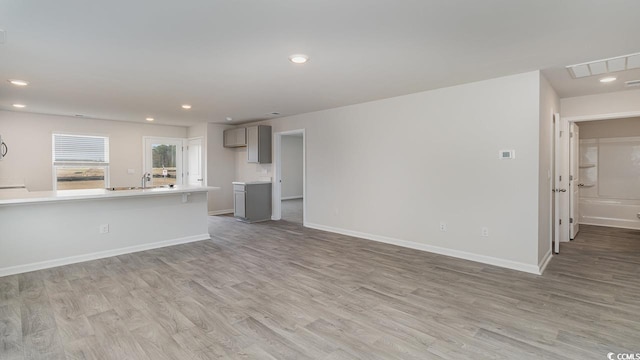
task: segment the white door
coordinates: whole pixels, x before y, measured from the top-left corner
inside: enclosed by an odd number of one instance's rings
[[[144,148],[143,171],[151,174],[151,182],[146,184],[150,186],[179,185],[183,184],[183,139],[168,138],[144,137]]]
[[[570,201],[570,239],[573,240],[579,231],[579,186],[580,182],[579,175],[579,161],[580,157],[579,150],[579,126],[574,123],[571,123],[570,128],[570,177],[569,181]]]
[[[187,149],[188,157],[187,184],[200,186],[204,184],[203,169],[202,142],[202,138],[194,138],[188,140],[188,144]]]

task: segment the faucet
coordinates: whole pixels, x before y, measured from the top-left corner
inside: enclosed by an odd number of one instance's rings
[[[151,174],[147,172],[148,173],[144,173],[141,180],[141,186],[144,190],[146,187],[146,185],[147,181],[151,181]]]

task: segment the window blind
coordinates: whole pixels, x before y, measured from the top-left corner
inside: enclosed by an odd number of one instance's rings
[[[102,165],[108,165],[109,161],[109,137],[79,135],[59,134],[53,134],[53,161],[54,165],[77,164]]]

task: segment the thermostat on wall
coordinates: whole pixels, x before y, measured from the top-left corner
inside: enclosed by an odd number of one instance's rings
[[[514,159],[515,157],[515,150],[500,150],[499,153],[499,158],[502,159]]]

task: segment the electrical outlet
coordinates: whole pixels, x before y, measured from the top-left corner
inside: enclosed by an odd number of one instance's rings
[[[447,227],[446,223],[442,222],[440,222],[440,231],[446,232],[447,231]]]
[[[489,235],[489,229],[486,227],[482,227],[481,232],[481,236],[486,237],[490,236]]]
[[[101,224],[99,227],[99,233],[101,234],[105,234],[109,233],[109,224]]]

